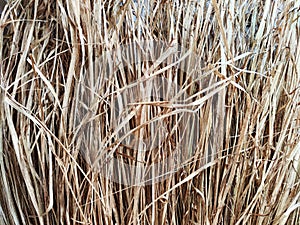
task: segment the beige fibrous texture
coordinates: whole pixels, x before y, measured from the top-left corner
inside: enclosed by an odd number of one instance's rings
[[[291,225],[300,224],[300,87],[300,2],[288,0],[266,1],[238,0],[186,1],[150,1],[118,0],[98,1],[58,0],[54,1],[38,0],[9,0],[1,13],[0,28],[0,224],[41,224],[135,224],[254,224]],[[134,82],[141,83],[143,79],[159,76],[178,85],[180,93],[188,93],[190,99],[176,109],[196,112],[199,118],[193,131],[198,134],[195,150],[182,164],[180,168],[160,181],[136,185],[127,185],[115,182],[98,170],[105,162],[101,161],[103,154],[109,154],[130,167],[153,162],[164,162],[179,145],[178,130],[184,129],[176,122],[180,118],[170,114],[176,110],[167,102],[156,101],[142,103],[129,113],[128,124],[120,123],[111,128],[114,107],[126,104],[124,98],[117,97],[125,90],[129,90]],[[119,142],[113,133],[124,129],[139,140],[154,134],[147,120],[151,109],[157,112],[157,119],[163,121],[167,128],[165,142],[150,151],[141,152],[126,148],[126,144]],[[147,53],[160,50],[143,44],[145,40],[167,43],[161,54],[165,62],[150,61],[132,65],[125,60],[121,63],[102,57],[104,53],[132,43]],[[172,58],[174,44],[185,51]],[[179,62],[184,62],[186,73],[178,69]],[[79,107],[83,108],[85,113],[78,121]],[[151,87],[154,91],[157,83],[153,87],[143,86],[145,94]],[[92,152],[79,151],[83,146]],[[126,172],[123,167],[119,167],[119,174]],[[194,56],[192,61],[186,59],[189,54]],[[86,106],[83,100],[88,100],[92,103]],[[83,133],[79,130],[83,127],[87,127]],[[162,133],[155,137],[160,141]]]

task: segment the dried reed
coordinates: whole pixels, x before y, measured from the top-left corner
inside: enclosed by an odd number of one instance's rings
[[[75,1],[9,0],[1,15],[0,24],[0,69],[1,73],[0,118],[0,224],[225,224],[300,224],[300,166],[299,117],[300,88],[299,1],[285,0],[263,0],[161,1]],[[110,129],[113,122],[113,107],[121,107],[127,100],[118,98],[118,94],[129,89],[132,82],[142,83],[144,78],[159,75],[179,85],[179,93],[188,93],[191,98],[179,109],[196,111],[200,119],[194,132],[198,134],[197,145],[193,153],[176,172],[157,182],[153,181],[144,185],[128,185],[113,181],[91,165],[95,162],[101,166],[104,153],[108,152],[131,167],[146,162],[163,162],[179,144],[178,132],[181,128],[175,115],[169,115],[175,110],[157,99],[149,105],[142,105],[128,120],[126,125],[121,123],[114,126],[115,130],[128,132],[139,140],[144,135],[154,135],[152,127],[147,125],[145,120],[150,111],[156,112],[158,120],[163,120],[169,130],[170,138],[155,150],[148,152],[131,151],[121,144]],[[153,40],[171,44],[176,43],[196,58],[184,59],[184,54],[177,54],[178,58],[173,61],[168,48],[162,49],[144,46],[148,52],[159,52],[168,60],[163,64],[151,61],[133,65],[124,61],[118,64],[113,60],[103,61],[103,53],[131,43],[140,44],[146,40]],[[194,72],[183,72],[178,69],[179,60],[183,60],[185,70]],[[144,92],[155,90],[159,83],[154,83],[154,87],[144,86]],[[116,174],[122,176],[126,168],[120,167]],[[93,104],[83,105],[84,99]],[[88,148],[89,152],[79,150],[83,147]],[[162,133],[155,137],[161,140]]]

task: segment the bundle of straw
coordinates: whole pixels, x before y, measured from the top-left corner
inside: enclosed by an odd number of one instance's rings
[[[300,131],[300,96],[300,43],[299,39],[300,19],[300,1],[284,0],[265,0],[159,1],[111,0],[105,1],[47,0],[9,0],[3,7],[0,22],[0,170],[0,224],[215,224],[300,224]]]

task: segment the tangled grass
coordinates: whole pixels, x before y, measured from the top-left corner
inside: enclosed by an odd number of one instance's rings
[[[300,166],[299,117],[300,49],[299,39],[300,25],[300,2],[289,0],[265,1],[259,0],[163,1],[83,1],[9,0],[1,15],[0,24],[1,93],[0,98],[0,224],[232,224],[300,224]],[[196,131],[199,136],[196,149],[180,168],[161,181],[143,185],[127,185],[113,181],[92,166],[92,160],[79,150],[84,147],[93,151],[96,155],[93,159],[101,166],[104,162],[96,158],[109,150],[114,157],[131,166],[139,165],[140,161],[165,161],[164,151],[171,155],[179,142],[175,137],[179,128],[176,117],[168,117],[170,111],[159,108],[157,119],[161,119],[174,131],[164,145],[158,146],[158,151],[142,153],[125,149],[112,134],[112,108],[126,103],[112,97],[136,83],[140,83],[145,77],[159,75],[177,84],[182,92],[188,92],[195,111],[201,120]],[[133,65],[124,61],[120,64],[112,60],[103,61],[103,53],[133,42],[138,47],[145,40],[160,41],[171,44],[176,43],[187,51],[176,55],[177,60],[162,64],[151,61]],[[144,114],[133,114],[126,131],[143,135],[147,134]],[[194,68],[193,73],[182,72],[178,66],[185,53],[197,55],[193,62],[184,59],[184,68]],[[146,52],[160,52],[167,59],[174,57],[165,49],[154,49],[150,46],[144,46]],[[86,113],[93,111],[93,116],[77,118],[81,111],[78,107],[84,107]],[[88,99],[93,105],[86,105],[82,104],[82,99]],[[80,128],[88,124],[93,125],[80,132]],[[115,129],[124,128],[121,122]]]

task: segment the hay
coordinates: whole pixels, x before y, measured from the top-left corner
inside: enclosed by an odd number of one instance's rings
[[[215,1],[64,1],[18,0],[8,2],[1,15],[0,24],[1,93],[0,98],[0,224],[168,224],[299,224],[300,168],[299,116],[300,88],[299,1],[251,1],[229,0]],[[161,180],[151,175],[147,183],[136,183],[146,174],[130,173],[126,170],[151,164],[156,163]],[[115,158],[120,165],[111,175],[102,169],[109,157]],[[169,94],[171,86],[174,94],[172,99],[143,99],[152,92]],[[127,105],[131,109],[122,116],[123,122],[117,120],[117,110]],[[180,166],[169,174],[170,157],[179,161]],[[143,144],[142,139],[150,141],[148,151],[132,151]],[[155,133],[153,122],[165,124],[165,129]],[[132,64],[129,59],[137,55],[145,60]],[[127,50],[125,59],[118,58],[119,50]],[[133,91],[136,87],[143,88],[141,92]],[[190,130],[185,134],[185,123]],[[163,80],[150,80],[158,76]],[[180,156],[176,155],[179,148],[182,152]]]

